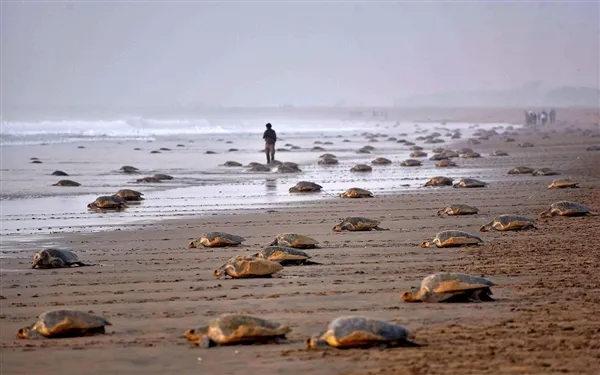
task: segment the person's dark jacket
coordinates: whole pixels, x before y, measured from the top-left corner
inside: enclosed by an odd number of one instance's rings
[[[272,129],[268,129],[264,132],[263,136],[263,140],[264,139],[266,143],[271,144],[275,144],[275,143],[277,139],[276,132]]]

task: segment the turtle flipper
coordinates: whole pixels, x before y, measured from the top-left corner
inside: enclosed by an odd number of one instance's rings
[[[65,267],[65,263],[62,259],[58,258],[56,258],[51,261],[51,267],[54,268],[61,268]]]
[[[322,263],[316,262],[309,260],[307,260],[302,263],[304,265],[322,265]]]
[[[387,231],[390,229],[388,228],[384,228],[376,226],[376,227],[373,228],[377,231]]]
[[[70,265],[76,265],[80,267],[93,266],[96,264],[89,264],[82,262],[75,262]]]

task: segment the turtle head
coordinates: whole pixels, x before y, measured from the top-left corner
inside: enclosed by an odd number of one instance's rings
[[[493,222],[491,222],[481,226],[479,230],[482,232],[486,232],[491,230],[492,228]]]
[[[42,266],[47,263],[49,259],[49,255],[47,251],[43,250],[44,251],[37,252],[34,256],[33,262],[31,268],[34,268]]]
[[[207,335],[208,335],[208,331],[209,327],[207,326],[203,326],[201,327],[187,330],[184,334],[184,337],[189,341],[204,348],[208,348],[215,345],[214,341],[210,340]]]
[[[331,229],[335,232],[340,232],[342,231],[342,227],[341,225],[337,225],[335,226]]]
[[[215,271],[213,273],[216,278],[222,278],[226,276],[227,274],[227,270],[228,264],[227,264],[215,269]]]
[[[424,248],[428,248],[432,246],[432,243],[429,241],[425,241],[421,243],[420,247]]]
[[[89,203],[87,206],[88,209],[96,209],[99,207],[94,203],[96,202],[91,202],[93,203]]]
[[[192,241],[188,244],[188,248],[195,248],[199,247],[197,245],[197,241]]]
[[[438,216],[442,217],[446,212],[446,210],[444,209],[437,211],[437,216]]]
[[[328,343],[324,340],[321,339],[320,336],[314,336],[307,339],[306,338],[305,345],[306,349],[311,350],[325,349],[329,347]]]
[[[456,188],[460,187],[459,183],[457,183],[452,185],[454,186],[452,187]]]
[[[25,327],[20,329],[19,329],[16,335],[17,338],[24,339],[28,339],[31,331],[30,332],[30,327]]]
[[[547,209],[549,210],[546,210],[540,213],[540,217],[545,218],[545,217],[549,217],[553,216],[552,213],[552,209]]]
[[[412,291],[405,291],[400,297],[401,300],[407,302],[420,302],[420,300],[416,298],[416,294]]]

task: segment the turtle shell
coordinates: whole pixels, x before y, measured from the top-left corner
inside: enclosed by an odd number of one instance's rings
[[[453,216],[462,215],[466,215],[477,214],[479,210],[475,207],[462,204],[455,204],[448,206],[441,210],[437,212],[437,216],[442,216],[445,214]]]
[[[569,179],[555,179],[546,187],[550,189],[556,188],[560,189],[565,188],[578,188],[579,183],[571,180]]]
[[[273,242],[271,242],[270,246],[282,246],[286,247],[306,249],[311,248],[316,248],[319,242],[311,237],[299,234],[293,233],[281,233],[276,236]]]
[[[513,168],[508,171],[508,174],[529,174],[534,172],[534,169],[529,167],[522,166],[518,166]]]
[[[533,175],[536,176],[543,176],[558,175],[558,173],[554,171],[549,168],[541,168],[532,172]]]
[[[269,246],[257,253],[256,257],[280,263],[282,265],[297,264],[301,264],[311,258],[308,254],[303,251],[296,249],[288,247],[280,246]]]
[[[453,179],[447,177],[441,176],[437,176],[432,178],[424,184],[425,187],[436,186],[451,186],[453,182]]]
[[[347,217],[339,224],[333,227],[333,231],[339,232],[340,231],[368,231],[373,229],[377,229],[380,222],[379,220],[371,219],[363,217]]]
[[[93,209],[99,208],[100,209],[114,209],[118,210],[127,206],[124,199],[118,197],[110,196],[99,196],[93,203],[88,204],[88,208]]]
[[[197,248],[200,244],[206,247],[217,247],[236,246],[242,243],[246,239],[242,237],[222,232],[206,232],[202,233],[199,239],[191,242],[188,246],[188,248]]]
[[[440,272],[428,276],[423,279],[419,290],[415,292],[411,291],[404,293],[400,298],[406,302],[459,302],[482,301],[492,301],[490,287],[496,284],[482,277],[474,276],[462,273]]]
[[[330,322],[325,333],[308,339],[306,343],[307,348],[312,349],[329,346],[339,348],[344,348],[382,346],[392,347],[407,346],[419,346],[408,339],[409,333],[407,329],[402,326],[384,321],[360,316],[345,316],[334,319]]]
[[[535,228],[535,220],[525,217],[516,215],[504,214],[506,215],[500,215],[495,217],[491,222],[480,227],[480,231],[485,232],[494,229],[500,231],[504,231],[521,230],[531,228]]]
[[[84,265],[79,259],[77,255],[71,251],[58,249],[45,249],[35,254],[33,259],[32,268],[56,268],[69,267],[73,265]]]
[[[454,230],[445,230],[437,233],[431,243],[425,242],[420,246],[425,247],[429,247],[433,244],[440,248],[449,247],[455,247],[478,244],[484,242],[478,237],[470,234],[466,232]]]
[[[262,343],[272,341],[279,338],[283,338],[292,330],[288,326],[249,315],[231,314],[224,314],[210,322],[208,326],[187,330],[183,335],[190,341],[196,343],[204,347],[209,347],[217,345],[230,345],[248,343]]]
[[[392,161],[386,158],[380,157],[379,157],[375,159],[371,162],[374,165],[388,165],[392,163]]]
[[[368,165],[364,164],[358,164],[356,165],[349,170],[352,172],[370,172],[372,171],[372,167]]]
[[[540,216],[544,217],[557,216],[581,216],[590,215],[595,216],[598,214],[592,211],[587,205],[568,201],[560,201],[552,204],[549,209],[541,213]]]
[[[112,196],[121,198],[127,201],[134,201],[143,200],[143,193],[134,190],[128,189],[121,189],[116,193]]]
[[[277,262],[246,255],[240,255],[230,259],[225,265],[224,265],[215,270],[214,275],[218,278],[229,276],[233,278],[245,278],[268,277],[284,268]]]
[[[345,198],[372,198],[373,194],[369,191],[364,189],[358,188],[350,188],[340,195],[340,197]]]
[[[414,159],[408,159],[401,162],[401,166],[411,167],[416,166],[420,166],[422,165],[421,161]]]
[[[71,337],[84,336],[105,333],[105,326],[112,325],[105,318],[85,312],[72,310],[55,310],[42,313],[31,326],[20,329],[17,334],[17,338],[37,338],[44,337],[48,338]]]
[[[321,190],[322,186],[312,182],[304,181],[300,181],[294,186],[289,189],[289,192],[316,192]]]
[[[486,186],[487,184],[484,182],[474,179],[468,178],[464,178],[466,179],[461,179],[458,183],[453,185],[453,187],[458,188],[481,188]]]
[[[76,187],[81,186],[81,184],[75,181],[71,180],[59,180],[58,182],[52,185],[53,186],[72,187]]]

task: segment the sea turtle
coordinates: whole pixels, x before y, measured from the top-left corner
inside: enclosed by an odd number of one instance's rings
[[[69,176],[66,172],[59,170],[57,170],[51,173],[52,176]]]
[[[407,159],[400,163],[401,166],[409,167],[420,166],[422,165],[421,161],[414,159]]]
[[[326,153],[321,155],[318,157],[322,159],[325,158],[335,158],[333,159],[337,158],[336,155],[330,153]]]
[[[591,146],[590,146],[585,150],[590,151],[600,151],[600,145],[593,145]]]
[[[474,179],[468,178],[464,178],[466,179],[462,179],[457,183],[452,186],[455,188],[481,188],[487,186],[487,183]]]
[[[136,180],[136,183],[162,183],[162,179],[157,178],[153,176],[149,177],[146,177],[139,179]]]
[[[392,161],[386,158],[382,157],[378,157],[370,162],[374,165],[388,165],[392,163]]]
[[[558,175],[558,173],[554,171],[549,168],[539,168],[532,172],[532,175],[535,176],[543,176]]]
[[[453,216],[464,215],[469,215],[476,214],[480,211],[475,207],[462,204],[452,204],[437,212],[437,216],[441,217],[445,214]]]
[[[422,151],[423,149],[423,147],[415,145],[415,146],[410,147],[410,150],[413,151]]]
[[[471,153],[475,152],[470,148],[463,148],[456,150],[456,152],[458,155],[462,154]]]
[[[204,154],[210,155],[217,154],[217,152],[211,150],[207,150]]]
[[[347,217],[339,224],[333,227],[332,229],[334,232],[351,231],[368,231],[373,230],[380,231],[387,230],[389,229],[379,227],[380,221],[363,217]]]
[[[121,171],[124,173],[132,174],[139,173],[139,169],[135,167],[126,165],[120,168],[120,172]]]
[[[269,246],[254,255],[256,257],[277,262],[283,266],[294,265],[318,265],[319,263],[309,260],[312,257],[303,251],[289,247],[281,246]]]
[[[461,158],[480,158],[481,156],[479,153],[475,152],[467,152],[463,153],[460,153],[459,156]]]
[[[408,155],[412,158],[419,157],[427,157],[428,154],[426,152],[422,151],[415,151]]]
[[[552,204],[548,210],[543,211],[540,215],[541,217],[564,216],[584,216],[588,215],[595,216],[599,213],[594,212],[586,205],[568,201],[560,201]]]
[[[441,153],[437,153],[428,159],[432,161],[437,161],[444,160],[448,159],[448,157]]]
[[[400,298],[406,302],[471,302],[494,301],[490,287],[496,284],[484,278],[461,273],[440,272],[428,276],[423,279],[419,291],[408,291],[402,294]]]
[[[249,170],[253,172],[268,172],[272,170],[267,166],[259,163],[252,163],[250,164],[249,165]]]
[[[88,209],[110,209],[119,210],[127,207],[125,200],[121,198],[113,196],[100,196],[93,202],[87,205]]]
[[[72,187],[76,187],[81,186],[81,184],[75,181],[69,180],[61,180],[56,183],[51,185],[54,186]]]
[[[243,165],[241,163],[234,161],[226,161],[224,164],[225,167],[242,167]]]
[[[173,176],[168,175],[158,173],[160,174],[155,174],[151,177],[154,179],[159,180],[172,180],[173,178]]]
[[[34,164],[42,164],[43,162],[41,160],[37,159],[33,160],[29,163]]]
[[[311,148],[311,151],[315,152],[319,152],[326,151],[323,147],[317,146]]]
[[[88,266],[88,264],[81,262],[76,254],[71,251],[51,248],[53,249],[45,249],[35,254],[34,257],[31,268],[45,269],[52,268],[67,268],[74,265],[79,266]]]
[[[561,189],[562,188],[579,188],[579,183],[571,180],[569,179],[555,179],[546,187],[550,189],[557,188]]]
[[[530,142],[524,142],[519,144],[518,145],[518,146],[523,148],[534,147],[534,144]]]
[[[330,157],[324,157],[326,158],[321,158],[318,162],[319,165],[334,165],[339,163],[338,159]]]
[[[319,192],[322,188],[322,186],[312,182],[304,181],[300,181],[294,186],[288,189],[290,193],[297,192]]]
[[[480,238],[470,234],[466,232],[455,230],[446,230],[437,233],[433,240],[423,242],[420,246],[424,248],[428,248],[434,245],[440,248],[449,247],[455,247],[472,245],[476,245],[484,241]]]
[[[459,154],[456,152],[452,150],[446,150],[442,153],[445,157],[450,158],[455,158],[459,157]]]
[[[513,168],[508,171],[508,174],[530,174],[534,172],[534,169],[529,167],[523,166],[518,166]]]
[[[183,335],[187,340],[203,348],[208,348],[220,345],[231,345],[240,344],[277,342],[278,339],[285,339],[285,335],[292,331],[290,327],[284,325],[263,319],[247,315],[235,314],[223,314],[211,321],[209,325],[187,330]]]
[[[351,188],[342,193],[339,196],[342,198],[372,198],[373,194],[369,191],[364,189],[358,188]]]
[[[307,349],[324,349],[329,347],[342,348],[392,347],[414,347],[419,345],[409,340],[409,331],[403,326],[384,321],[361,316],[343,316],[335,319],[330,322],[325,332],[307,339],[305,344]]]
[[[239,236],[221,232],[206,232],[202,233],[199,239],[191,242],[188,244],[188,248],[198,248],[201,244],[205,247],[216,247],[237,246],[241,244],[246,239]]]
[[[368,165],[364,164],[358,164],[356,165],[349,170],[352,172],[370,172],[372,171],[372,167]]]
[[[137,201],[144,200],[143,193],[134,190],[128,189],[122,189],[112,195],[114,196],[112,197],[118,197],[123,199],[126,201]]]
[[[435,176],[437,177],[433,177],[423,185],[426,187],[435,186],[451,186],[453,182],[453,179],[451,178],[446,177],[442,176]]]
[[[113,325],[103,317],[80,311],[72,310],[54,310],[42,313],[32,325],[19,329],[16,335],[17,338],[26,339],[53,338],[90,336],[96,334],[105,334],[105,326]]]
[[[298,165],[298,164],[286,162],[277,166],[276,171],[276,172],[281,173],[295,173],[302,172]]]
[[[246,278],[269,277],[273,274],[282,270],[284,268],[279,263],[249,255],[239,255],[229,259],[224,265],[223,265],[214,271],[214,276],[218,278],[223,278],[227,276],[234,278]]]
[[[508,156],[509,154],[504,151],[500,150],[496,150],[492,152],[491,151],[490,156]]]
[[[440,160],[436,165],[436,167],[456,167],[457,165],[455,162],[445,159],[444,160]]]
[[[268,246],[280,246],[303,249],[316,248],[319,242],[312,238],[304,235],[293,233],[279,233],[275,238]]]
[[[480,232],[486,232],[494,229],[498,231],[507,231],[528,229],[530,228],[537,229],[535,225],[535,221],[529,218],[515,215],[505,214],[494,217],[492,221],[480,227]]]

